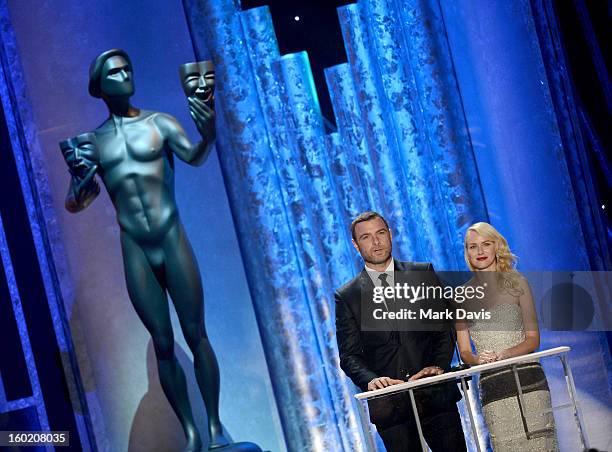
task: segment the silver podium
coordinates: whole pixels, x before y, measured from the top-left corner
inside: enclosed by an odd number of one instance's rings
[[[408,392],[411,407],[416,423],[423,451],[429,451],[424,438],[414,393],[416,389],[451,381],[459,381],[462,388],[469,417],[469,421],[478,452],[482,452],[474,417],[474,410],[468,394],[467,380],[472,376],[480,373],[506,367],[511,367],[518,390],[519,405],[524,406],[523,392],[519,378],[517,367],[520,363],[530,362],[548,357],[558,357],[562,364],[570,402],[565,404],[552,407],[553,410],[572,408],[579,436],[579,440],[583,450],[588,449],[588,443],[577,401],[574,381],[568,359],[568,353],[571,347],[564,346],[499,361],[492,363],[473,366],[464,370],[453,372],[387,387],[383,389],[356,394],[355,397],[358,401],[358,405],[361,424],[366,440],[366,450],[370,452],[378,451],[374,439],[375,430],[370,422],[370,416],[368,404],[372,400]],[[538,432],[530,432],[534,434]]]

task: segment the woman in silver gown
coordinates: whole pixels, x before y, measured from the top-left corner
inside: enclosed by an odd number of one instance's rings
[[[468,228],[465,238],[465,259],[474,276],[468,285],[486,286],[486,297],[481,301],[492,317],[488,320],[461,322],[457,323],[457,338],[462,361],[472,365],[488,363],[530,353],[539,347],[539,332],[532,294],[528,281],[515,270],[516,257],[512,254],[504,237],[489,224],[480,222]],[[558,451],[549,390],[545,375],[539,363],[535,360],[518,366],[519,378],[524,396],[524,406],[519,402],[517,386],[510,367],[481,374],[479,384],[483,413],[489,432],[492,446],[495,452],[506,451],[518,452],[529,451]],[[471,340],[475,346],[476,354],[472,351]]]

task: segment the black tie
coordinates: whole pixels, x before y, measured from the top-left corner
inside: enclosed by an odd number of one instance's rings
[[[381,286],[384,287],[390,287],[390,285],[388,281],[387,280],[388,274],[386,273],[381,273],[378,278],[381,282]]]
[[[378,278],[381,282],[381,287],[385,288],[390,286],[389,282],[387,280],[388,274],[386,273],[381,273],[378,277]],[[383,302],[387,311],[389,310],[388,307],[386,300],[383,301]]]
[[[381,273],[378,277],[378,278],[381,282],[381,287],[385,288],[386,287],[391,287],[388,281],[387,282],[387,277],[390,276],[386,273]],[[389,321],[393,328],[399,330],[399,321],[397,320],[391,320]],[[384,304],[387,311],[389,311],[388,305],[387,304],[384,300]]]

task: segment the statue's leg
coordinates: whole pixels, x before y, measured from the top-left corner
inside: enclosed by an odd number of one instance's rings
[[[164,252],[166,260],[166,273],[168,285],[168,290],[173,301],[186,340],[194,356],[194,362],[196,378],[207,410],[210,439],[210,448],[220,447],[228,443],[223,434],[222,426],[219,417],[219,371],[216,357],[205,331],[203,291],[199,269],[195,256],[181,224],[176,226],[168,234],[164,244]]]
[[[184,430],[188,442],[185,451],[200,451],[202,444],[200,436],[195,424],[188,396],[185,375],[174,353],[174,341],[168,303],[164,286],[164,276],[161,272],[153,269],[141,247],[126,234],[122,232],[121,239],[125,274],[128,292],[133,305],[139,317],[151,335],[156,355],[160,382],[165,395],[178,418]]]

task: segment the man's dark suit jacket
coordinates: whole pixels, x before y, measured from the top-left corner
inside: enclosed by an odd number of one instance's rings
[[[425,367],[437,366],[449,372],[454,347],[450,328],[442,329],[438,331],[362,331],[361,324],[362,290],[371,292],[374,286],[370,277],[365,269],[358,275],[335,292],[336,309],[336,332],[339,351],[341,368],[358,387],[365,391],[369,382],[376,377],[387,377],[404,380],[407,373],[413,375]],[[413,263],[394,260],[396,285],[406,275],[410,275],[411,282],[421,281],[427,284],[440,284],[431,263]],[[455,403],[461,397],[455,383],[451,383],[437,388],[428,392],[421,390],[416,392],[418,398],[419,392],[427,399],[428,411],[441,409],[450,403]]]

